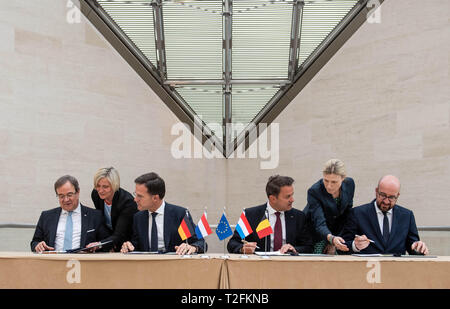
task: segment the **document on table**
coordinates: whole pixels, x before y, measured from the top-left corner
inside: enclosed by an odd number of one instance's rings
[[[79,248],[66,250],[66,253],[77,253],[90,250],[90,249],[97,248],[99,249],[103,247],[104,245],[112,243],[112,240],[107,240],[109,241],[102,242],[98,242],[97,244],[90,247]]]
[[[352,256],[367,257],[392,257],[411,258],[435,258],[438,256],[422,255],[403,255],[385,254],[352,254]]]
[[[64,251],[44,251],[40,252],[33,252],[36,254],[65,254],[68,252]]]
[[[141,251],[130,251],[132,252],[128,252],[124,254],[153,254],[170,255],[174,255],[177,253],[175,252],[157,252],[159,251],[155,252]]]
[[[133,251],[129,252],[126,252],[126,254],[160,254],[162,253],[155,251],[157,252],[141,251]]]
[[[433,255],[401,255],[402,258],[437,258],[437,256]]]
[[[274,251],[266,252],[256,251],[255,254],[259,256],[291,256],[290,254],[286,253],[284,253],[284,254],[279,251]]]

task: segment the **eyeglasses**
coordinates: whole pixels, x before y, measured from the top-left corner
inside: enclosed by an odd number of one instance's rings
[[[57,194],[56,196],[59,200],[63,200],[67,197],[68,199],[72,199],[77,193],[78,192],[70,192],[65,195],[63,194]]]
[[[387,198],[387,200],[388,198],[390,202],[395,202],[398,198],[398,196],[389,196],[386,194],[382,192],[378,192],[378,194],[382,199],[383,200]]]

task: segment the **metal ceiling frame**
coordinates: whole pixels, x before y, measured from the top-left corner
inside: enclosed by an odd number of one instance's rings
[[[154,21],[156,52],[157,50],[157,65],[159,74],[163,82],[167,79],[167,63],[166,58],[165,43],[164,26],[163,19],[162,0],[154,0],[150,3],[153,8]]]
[[[197,132],[202,132],[201,141],[203,145],[208,139],[220,150],[224,157],[228,158],[239,145],[243,142],[245,151],[262,132],[251,132],[261,123],[270,124],[337,51],[365,21],[371,8],[367,7],[369,0],[360,0],[338,25],[305,61],[298,67],[302,17],[305,0],[293,0],[293,7],[288,69],[288,79],[244,79],[232,80],[232,28],[233,0],[223,0],[223,78],[219,80],[167,80],[167,67],[165,47],[162,0],[153,0],[148,4],[153,7],[157,56],[157,68],[151,63],[100,6],[96,0],[79,0],[80,10],[87,18],[163,101],[180,120],[188,125],[192,133]],[[242,132],[232,142],[230,128],[227,124],[232,124],[232,84],[262,84],[278,85],[280,89]],[[223,141],[219,139],[196,114],[195,112],[176,90],[176,87],[186,85],[223,85]]]
[[[294,82],[295,74],[297,70],[299,59],[299,52],[298,54],[299,49],[301,28],[301,23],[303,20],[302,16],[303,14],[304,1],[296,0],[293,5],[293,9],[291,27],[291,39],[290,45],[289,58],[288,77],[289,81]]]
[[[233,0],[223,0],[223,43],[223,78],[224,82],[223,87],[223,121],[222,125],[223,131],[223,145],[222,152],[226,158],[227,157],[228,149],[231,143],[231,127],[226,125],[232,122],[232,87],[231,83],[232,75],[232,16]]]

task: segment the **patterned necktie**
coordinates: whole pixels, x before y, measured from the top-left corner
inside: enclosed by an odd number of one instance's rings
[[[387,214],[388,213],[383,211],[384,218],[383,221],[383,237],[386,244],[388,241],[390,232],[389,231],[389,223],[387,215]]]
[[[72,211],[70,211],[67,216],[65,229],[64,242],[63,249],[64,251],[72,249],[72,244],[73,226],[72,215]]]
[[[157,214],[158,213],[154,212],[150,214],[152,214],[152,220],[151,239],[151,246],[150,250],[151,252],[155,252],[158,251],[158,235],[156,222],[155,218]]]
[[[281,212],[275,212],[276,218],[277,216],[274,231],[274,251],[279,251],[282,245],[282,227],[280,217]]]

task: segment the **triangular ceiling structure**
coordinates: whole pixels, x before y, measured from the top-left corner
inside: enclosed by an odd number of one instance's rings
[[[269,123],[273,120],[363,22],[368,14],[367,1],[355,0],[274,0],[270,1],[240,0],[199,0],[195,1],[159,0],[80,0],[80,8],[84,14],[147,82],[176,115],[194,131],[195,126],[203,132],[202,141],[209,139],[226,158],[243,142],[246,147],[251,143],[249,130],[262,122]]]

